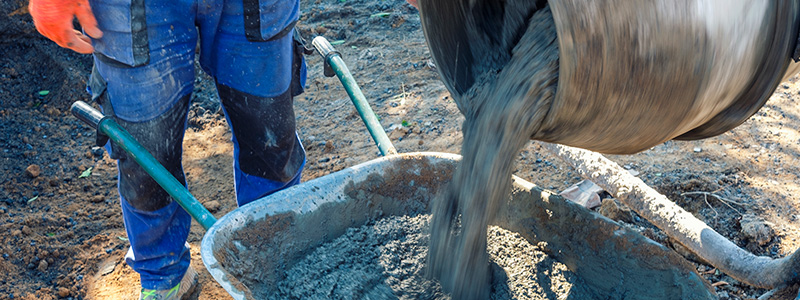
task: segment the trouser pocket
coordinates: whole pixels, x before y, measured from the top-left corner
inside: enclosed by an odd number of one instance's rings
[[[145,0],[90,0],[90,4],[97,20],[99,29],[103,31],[103,37],[99,39],[93,39],[93,45],[95,49],[95,55],[106,63],[133,67],[145,65],[149,62],[149,49],[145,7]]]
[[[241,0],[242,2],[245,35],[249,41],[258,42],[277,40],[291,33],[297,21],[299,13],[299,1],[295,0]]]

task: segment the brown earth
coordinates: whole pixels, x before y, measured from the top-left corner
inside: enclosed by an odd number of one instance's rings
[[[104,299],[103,294],[119,300],[136,296],[138,279],[122,259],[128,245],[123,228],[116,189],[116,164],[94,145],[95,133],[67,112],[73,100],[89,100],[85,88],[92,58],[62,49],[37,34],[26,10],[27,0],[0,1],[0,103],[0,219],[0,299]],[[636,155],[611,157],[699,218],[742,247],[762,256],[780,257],[790,254],[800,246],[800,206],[797,201],[800,151],[800,110],[798,104],[800,87],[794,80],[781,85],[765,107],[743,125],[716,138],[690,142],[668,142]],[[427,151],[460,152],[462,116],[440,81],[425,45],[416,11],[402,0],[303,0],[299,27],[306,36],[322,35],[333,41],[344,41],[336,45],[400,152]],[[309,154],[304,179],[309,180],[378,157],[378,151],[337,79],[323,77],[320,57],[307,56],[310,71],[306,93],[296,99],[298,130]],[[185,164],[191,192],[218,217],[235,208],[232,185],[230,132],[218,110],[218,100],[208,78],[199,75],[185,145]],[[536,143],[530,143],[517,157],[516,175],[557,192],[580,180],[573,171],[557,159],[540,150]],[[748,287],[704,264],[695,262],[723,299],[753,299],[768,291]],[[227,299],[226,294],[204,269],[197,253],[204,230],[195,223],[189,241],[193,248],[193,265],[200,273],[200,287],[191,299]],[[660,242],[670,245],[669,239],[637,216],[617,215]],[[684,194],[704,191],[711,194]]]

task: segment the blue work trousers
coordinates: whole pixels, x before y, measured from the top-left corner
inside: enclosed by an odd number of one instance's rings
[[[232,128],[234,148],[234,179],[237,203],[241,205],[297,183],[305,161],[305,153],[296,134],[292,98],[301,92],[305,79],[305,64],[294,40],[292,28],[298,18],[299,0],[181,0],[159,1],[131,0],[89,0],[104,36],[93,41],[95,63],[89,85],[92,96],[102,106],[104,114],[112,117],[124,127],[174,175],[185,184],[181,160],[182,143],[195,76],[195,54],[199,52],[200,67],[215,80],[226,117]],[[118,183],[125,226],[131,246],[125,261],[141,275],[142,287],[149,289],[168,289],[178,283],[189,265],[189,250],[186,243],[191,219],[187,213],[117,146],[112,143],[107,146],[111,157],[118,159],[119,179]]]

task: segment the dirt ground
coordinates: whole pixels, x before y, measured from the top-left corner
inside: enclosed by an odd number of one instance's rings
[[[138,277],[125,265],[123,257],[128,245],[122,222],[117,191],[115,162],[95,146],[95,132],[70,115],[69,106],[76,100],[89,101],[85,88],[92,58],[59,48],[36,33],[26,9],[27,0],[0,1],[0,104],[0,256],[0,299],[125,299],[137,296]],[[795,79],[780,85],[766,106],[742,126],[720,136],[700,141],[666,143],[636,155],[611,157],[738,245],[759,255],[781,257],[793,253],[800,243],[800,205],[797,200],[800,151],[800,109],[798,105],[800,86]],[[460,125],[463,118],[441,82],[426,47],[416,10],[401,0],[302,0],[302,16],[298,28],[308,37],[323,35],[335,44],[400,152],[433,151],[459,153],[461,137]],[[308,160],[303,180],[310,180],[380,156],[338,80],[323,76],[321,59],[316,55],[308,56],[309,74],[306,93],[295,99],[299,135],[307,149]],[[218,99],[208,78],[198,73],[189,129],[184,144],[184,161],[191,192],[218,217],[234,209],[230,132],[218,108]],[[516,175],[558,192],[581,180],[566,165],[531,143],[518,155]],[[697,269],[714,285],[722,299],[754,299],[768,291],[749,287],[697,261]],[[201,272],[199,289],[190,299],[226,299],[230,298],[202,267],[198,250],[204,231],[195,223],[190,238],[194,268]],[[609,215],[644,230],[652,227],[638,216],[624,211]],[[670,246],[670,240],[652,229],[654,239]]]

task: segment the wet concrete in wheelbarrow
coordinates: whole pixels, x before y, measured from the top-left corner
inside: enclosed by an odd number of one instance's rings
[[[263,207],[287,206],[292,208],[262,216],[264,209],[258,208],[241,211],[233,231],[216,237],[213,255],[232,280],[232,285],[254,299],[450,299],[448,293],[443,292],[438,282],[427,280],[425,274],[430,229],[429,203],[447,184],[457,161],[435,162],[430,158],[407,154],[401,162],[381,169],[381,176],[371,170],[357,178],[348,173],[349,182],[336,184],[309,183],[297,192],[280,195],[281,201],[265,201]],[[503,202],[487,236],[494,299],[712,299],[711,286],[698,275],[692,266],[675,252],[622,225],[532,185],[516,177],[513,182],[511,197]],[[294,203],[285,204],[286,199],[302,199]]]
[[[415,216],[400,216],[381,219],[372,224],[350,229],[342,236],[317,248],[287,271],[285,280],[281,281],[277,288],[278,293],[271,295],[270,299],[450,299],[449,295],[443,292],[438,281],[425,278],[426,257],[428,251],[430,215],[422,214]],[[493,272],[492,299],[564,299],[569,293],[571,287],[579,281],[574,273],[517,234],[495,226],[489,230],[489,254]]]

